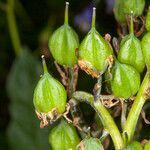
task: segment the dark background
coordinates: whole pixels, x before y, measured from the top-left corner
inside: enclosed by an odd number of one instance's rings
[[[58,74],[54,66],[53,59],[49,52],[47,44],[50,36],[54,30],[63,24],[65,1],[63,0],[15,0],[15,14],[21,42],[23,49],[23,54],[19,57],[16,56],[10,38],[6,16],[4,8],[8,1],[0,0],[0,150],[10,149],[19,150],[19,149],[36,150],[48,149],[47,136],[49,129],[39,129],[39,123],[35,116],[32,101],[33,91],[41,73],[42,73],[41,68],[40,57],[43,53],[46,58],[49,70],[57,79],[60,79]],[[92,9],[94,5],[97,9],[97,16],[96,23],[97,29],[103,37],[105,33],[109,33],[113,37],[118,36],[116,31],[117,27],[117,23],[114,18],[113,9],[114,0],[97,0],[93,1],[87,0],[70,0],[69,19],[70,24],[77,32],[81,41],[90,28]],[[78,89],[91,92],[95,81],[84,73],[83,71],[79,77],[79,82]],[[141,134],[138,139],[150,138],[150,126],[143,123],[140,132]],[[145,106],[145,110],[149,110],[149,102]],[[147,117],[150,117],[150,112],[147,112]],[[148,7],[148,0],[147,1],[146,9]]]

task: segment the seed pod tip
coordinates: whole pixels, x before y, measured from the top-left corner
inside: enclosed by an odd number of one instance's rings
[[[131,16],[130,25],[130,33],[134,34],[132,33],[134,33],[134,29],[133,16],[133,11],[131,11],[131,13],[130,18]]]
[[[67,24],[68,24],[68,14],[69,2],[66,1],[65,5],[66,3],[65,8],[65,16],[64,23]]]
[[[43,55],[41,57],[43,60],[45,56]]]
[[[96,8],[94,6],[93,8],[92,21],[92,25],[90,26],[95,27],[96,15]]]
[[[42,61],[44,73],[47,73],[48,72],[47,69],[45,58],[45,56],[43,55],[41,56],[42,60]]]
[[[66,1],[66,6],[70,5],[68,4],[70,3]]]
[[[96,7],[93,7],[93,11],[97,10],[96,9]]]

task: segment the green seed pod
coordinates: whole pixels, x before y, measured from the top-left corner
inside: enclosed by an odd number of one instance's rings
[[[68,21],[68,7],[69,3],[67,1],[66,3],[65,16],[65,20],[64,25],[63,25],[56,30],[52,35],[49,41],[49,48],[52,54],[52,55],[58,64],[67,66],[71,67],[75,65],[77,63],[77,59],[76,56],[75,51],[79,46],[79,41],[78,36],[74,30],[69,26]]]
[[[77,150],[82,150],[80,149],[87,150],[93,150],[91,149],[96,150],[103,150],[103,147],[100,140],[96,138],[88,137],[86,138],[82,141],[80,143],[78,146]]]
[[[150,31],[150,6],[146,17],[146,25],[145,25],[147,30]]]
[[[93,9],[92,26],[92,28],[91,29],[82,42],[79,48],[79,58],[78,63],[80,67],[88,73],[92,75],[93,77],[97,77],[99,73],[99,72],[103,72],[105,71],[107,66],[108,66],[108,62],[107,59],[113,54],[112,50],[110,46],[100,35],[95,28],[95,15],[96,11],[94,7]]]
[[[149,70],[150,70],[150,32],[149,32],[147,33],[146,33],[142,39],[142,40],[141,44],[144,57],[145,61],[146,64]]]
[[[49,142],[53,150],[76,150],[76,146],[79,144],[80,140],[75,128],[75,127],[70,124],[69,124],[63,119],[61,119],[61,122],[55,127],[50,131],[49,138]]]
[[[144,149],[145,150],[150,150],[150,141],[149,141],[145,144]]]
[[[139,142],[135,141],[131,142],[133,143],[128,144],[125,148],[125,150],[143,150],[142,146]]]
[[[66,104],[67,96],[65,89],[61,83],[55,79],[48,73],[47,68],[44,57],[42,57],[43,61],[44,74],[39,81],[36,87],[34,92],[34,96],[33,100],[36,111],[40,113],[47,113],[51,111],[53,110],[51,109],[56,109],[58,113],[62,113],[66,110],[65,109]]]
[[[136,16],[142,15],[145,5],[145,0],[124,0],[124,13],[126,14],[130,14],[131,12],[132,11],[133,11],[133,15]]]
[[[114,66],[112,67],[111,74],[112,77],[110,78],[108,71],[106,74],[106,81],[108,81],[110,85],[112,93],[117,97],[127,99],[132,96],[136,94],[140,86],[140,75],[136,69],[129,65],[120,63],[120,62],[116,60]]]
[[[121,23],[126,21],[125,14],[124,13],[124,9],[123,11],[124,7],[124,0],[115,0],[114,9],[114,14],[117,21]]]
[[[122,63],[128,64],[132,66],[136,69],[138,70],[136,71],[142,72],[144,68],[145,64],[144,58],[141,47],[141,42],[135,37],[134,33],[133,22],[133,17],[131,13],[130,33],[130,34],[123,38],[122,42],[121,40],[120,49],[118,55],[118,60]]]

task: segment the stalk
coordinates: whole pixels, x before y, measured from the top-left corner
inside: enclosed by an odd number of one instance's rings
[[[93,95],[89,94],[85,92],[78,91],[78,92],[73,93],[73,95],[72,95],[75,100],[88,103],[89,104],[92,106],[99,116],[102,122],[104,127],[109,133],[112,139],[116,150],[122,150],[124,147],[124,145],[122,137],[118,129],[118,128],[115,123],[109,112],[107,110],[102,104],[100,100],[98,100],[94,101],[94,99]]]
[[[17,27],[16,22],[14,11],[14,0],[7,0],[7,7],[6,11],[8,26],[11,39],[14,50],[16,55],[18,56],[21,52],[22,47],[21,44],[18,31]]]
[[[110,114],[107,110],[102,104],[100,100],[95,102],[94,101],[94,106],[96,111],[101,119],[102,122],[104,127],[109,133],[112,139],[116,150],[122,150],[124,146],[123,145],[123,141],[120,133],[117,126],[116,125],[113,119]]]
[[[64,23],[67,24],[68,24],[68,12],[69,6],[69,2],[66,2],[65,9],[65,16]]]
[[[92,25],[91,23],[92,28],[95,28],[96,15],[96,8],[94,6],[93,8],[92,21]]]
[[[48,73],[46,62],[43,54],[41,57],[42,58],[42,62],[43,66],[44,74]]]
[[[130,34],[134,34],[134,30],[133,17],[133,11],[131,11],[130,19],[131,17],[130,24]]]
[[[71,98],[73,92],[75,92],[74,83],[74,69],[73,68],[69,68],[69,86],[68,84],[69,88],[69,92],[68,90],[69,94],[68,92],[69,98]]]
[[[88,126],[86,126],[85,121],[83,117],[82,111],[81,111],[79,107],[77,109],[78,102],[80,102],[75,100],[77,99],[72,98],[72,94],[74,93],[76,89],[76,85],[78,80],[78,69],[77,72],[74,70],[74,67],[70,68],[69,66],[68,71],[69,75],[68,79],[69,77],[68,90],[68,97],[71,98],[69,102],[70,106],[71,106],[70,109],[71,115],[73,119],[77,117],[80,117],[80,124],[82,124],[82,127],[79,127],[80,125],[75,126],[78,128],[78,131],[80,135],[83,139],[88,135]],[[84,131],[83,129],[84,127]]]
[[[148,98],[149,96],[148,94],[150,86],[150,73],[148,70],[145,76],[141,86],[135,100],[134,101],[134,102],[131,108],[128,116],[127,119],[126,123],[124,127],[123,134],[124,141],[125,143],[130,142],[133,138],[133,137],[137,123],[139,116],[141,112],[143,106],[145,102]]]

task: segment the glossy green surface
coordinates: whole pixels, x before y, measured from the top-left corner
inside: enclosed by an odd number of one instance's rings
[[[100,140],[96,138],[88,137],[90,138],[86,138],[82,141],[83,143],[84,150],[103,150],[103,147]]]
[[[136,69],[129,65],[120,63],[121,62],[116,61],[111,71],[112,77],[112,79],[107,78],[109,79],[107,80],[110,80],[111,88],[112,91],[114,95],[120,98],[124,98],[126,99],[136,94],[140,86],[140,75]]]
[[[60,112],[58,113],[63,113],[65,110],[65,108],[67,96],[65,89],[61,83],[55,79],[48,73],[44,73],[44,74],[40,80],[39,81],[35,89],[34,94],[34,100],[33,98],[34,105],[37,111],[40,112],[48,112],[52,110],[54,108],[58,108],[56,109]]]
[[[50,131],[49,138],[49,142],[53,150],[67,150],[71,149],[72,150],[76,150],[76,146],[79,144],[80,140],[77,134],[75,127],[70,124],[68,124],[63,118],[60,123]]]
[[[146,24],[145,25],[147,30],[150,31],[150,10],[149,8],[146,18]]]
[[[111,47],[109,45],[101,36],[96,30],[93,26],[82,42],[79,48],[79,59],[85,61],[87,64],[89,68],[94,70],[103,72],[106,68],[108,65],[107,58],[113,53]]]
[[[130,33],[132,34],[130,34],[123,38],[123,40],[121,42],[120,49],[118,55],[118,60],[123,63],[128,64],[132,66],[140,72],[142,72],[144,68],[145,64],[145,63],[141,47],[141,43],[134,35],[134,34]]]
[[[125,149],[126,150],[143,150],[142,146],[139,142],[135,141],[133,141],[133,142],[127,145]]]
[[[77,62],[76,53],[75,55],[75,50],[79,47],[79,43],[78,36],[74,30],[67,24],[64,24],[53,33],[49,41],[49,47],[50,51],[52,54],[54,58],[57,62],[58,64],[68,66],[70,67],[76,64]]]
[[[149,141],[145,144],[144,149],[145,150],[150,150],[150,141]]]
[[[131,11],[133,11],[133,15],[137,15],[135,16],[141,15],[144,9],[145,4],[145,0],[124,0],[124,13],[127,14],[131,14]]]
[[[7,90],[10,101],[9,110],[10,116],[11,118],[10,123],[7,129],[7,134],[4,132],[7,136],[7,140],[9,141],[9,144],[7,142],[7,146],[9,145],[9,149],[8,147],[4,148],[2,146],[2,140],[0,143],[0,150],[9,150],[7,149],[16,150],[48,150],[49,148],[48,139],[47,141],[48,133],[48,129],[44,129],[40,130],[39,127],[39,121],[36,116],[35,114],[35,110],[33,108],[33,92],[38,80],[41,73],[41,64],[38,60],[32,53],[30,50],[26,49],[22,49],[21,53],[15,60],[10,71],[6,85]],[[1,138],[0,139],[1,140],[6,137],[0,133]],[[2,110],[1,107],[0,110]]]
[[[149,70],[150,68],[150,32],[146,33],[142,39],[141,46],[142,44],[142,49],[145,61],[145,62]]]
[[[117,21],[120,22],[125,22],[126,19],[125,16],[123,8],[124,8],[124,0],[115,0],[114,10],[114,14]]]

